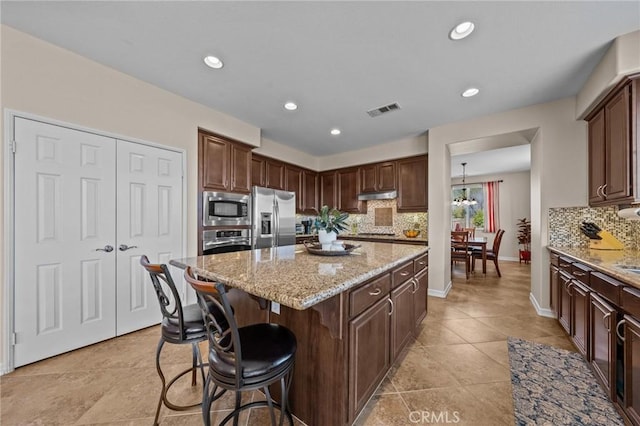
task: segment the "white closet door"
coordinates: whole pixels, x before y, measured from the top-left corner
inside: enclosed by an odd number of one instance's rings
[[[15,117],[14,136],[16,143],[15,166],[15,303],[14,307],[16,339],[15,352],[15,366],[19,366],[109,338],[114,336],[116,324],[115,309],[115,275],[116,251],[95,251],[116,244],[115,201],[115,139],[30,120]]]
[[[139,264],[140,256],[145,253],[153,263],[168,263],[170,259],[183,257],[182,250],[182,154],[164,149],[118,140],[117,147],[117,239],[118,243],[117,258],[117,334],[119,335],[158,323],[162,319],[155,292],[148,275]],[[172,268],[172,275],[179,290],[184,290],[181,272]],[[182,294],[183,304],[186,297]]]

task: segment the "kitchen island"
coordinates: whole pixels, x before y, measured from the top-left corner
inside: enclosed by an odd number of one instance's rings
[[[298,245],[172,260],[170,264],[182,268],[190,266],[202,277],[221,282],[230,287],[229,295],[240,324],[267,321],[284,325],[294,332],[298,341],[295,370],[290,395],[292,413],[309,425],[351,425],[406,344],[410,341],[426,314],[428,282],[428,247],[404,244],[361,242],[361,247],[346,256],[320,256],[309,254],[303,245]]]

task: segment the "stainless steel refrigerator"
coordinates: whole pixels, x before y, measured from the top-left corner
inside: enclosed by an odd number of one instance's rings
[[[254,249],[290,245],[295,245],[295,193],[267,188],[254,186],[252,190],[252,248]]]

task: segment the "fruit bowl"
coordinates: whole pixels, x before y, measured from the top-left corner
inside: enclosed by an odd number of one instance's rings
[[[406,229],[408,230],[403,230],[403,234],[408,238],[413,238],[417,237],[420,233],[420,230],[412,229]]]

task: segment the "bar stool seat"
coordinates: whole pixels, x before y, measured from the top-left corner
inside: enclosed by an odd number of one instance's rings
[[[196,292],[199,304],[204,316],[209,342],[209,371],[205,382],[202,409],[204,425],[210,425],[210,410],[218,387],[234,391],[236,396],[234,410],[219,423],[223,425],[233,418],[236,426],[241,411],[258,406],[268,406],[272,426],[276,424],[274,407],[280,408],[279,425],[283,425],[285,416],[291,426],[294,421],[288,407],[288,393],[291,382],[297,346],[296,337],[290,330],[281,325],[262,323],[242,327],[238,327],[223,284],[200,281],[195,277],[191,268],[187,267],[184,277]],[[261,389],[265,395],[265,400],[255,401],[241,405],[241,392]],[[222,327],[216,317],[208,312],[211,302],[224,314],[228,328]],[[269,387],[280,382],[280,404],[273,401]]]

